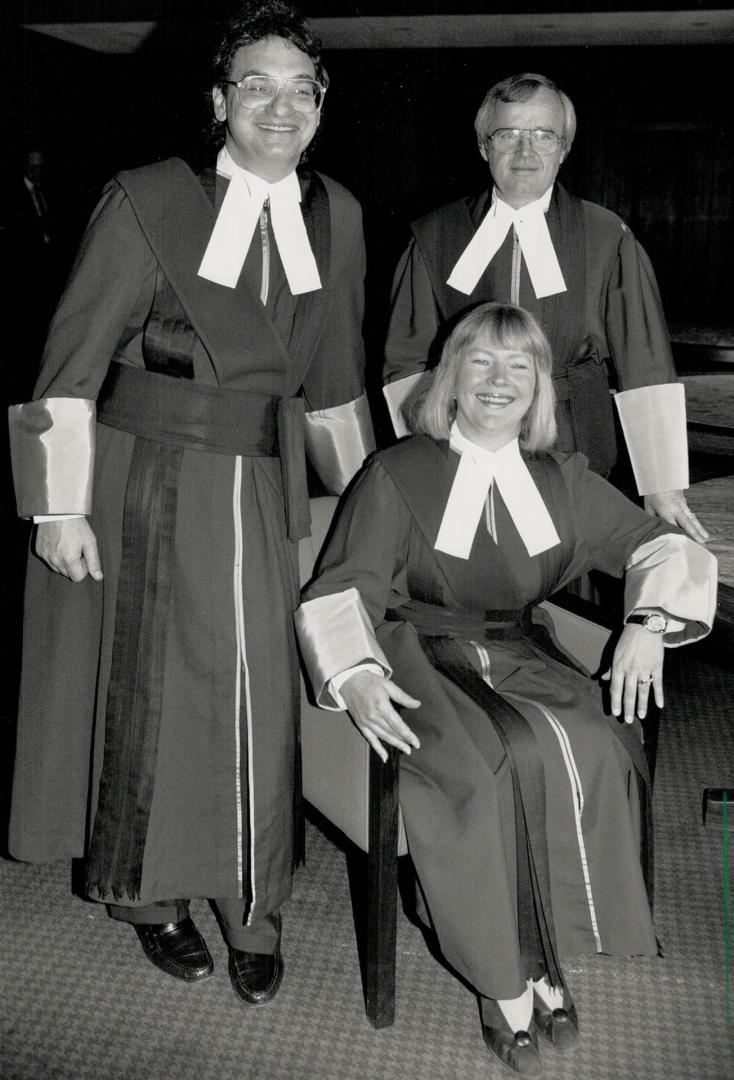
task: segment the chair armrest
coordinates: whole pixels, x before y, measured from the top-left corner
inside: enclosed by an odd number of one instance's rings
[[[301,674],[301,734],[303,795],[307,801],[363,851],[369,851],[370,808],[369,804],[371,748],[345,714],[318,708],[309,698]],[[312,534],[299,542],[299,567],[302,586],[310,579],[320,550],[329,531],[338,500],[336,496],[319,496],[310,499]],[[399,818],[398,854],[405,854],[407,850],[403,822]]]
[[[575,663],[592,675],[598,671],[602,663],[602,656],[612,634],[611,621],[594,605],[574,597],[568,598],[564,596],[544,601],[533,611],[533,621],[545,626],[557,647]]]

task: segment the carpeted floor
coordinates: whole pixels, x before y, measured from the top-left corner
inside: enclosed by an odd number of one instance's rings
[[[207,904],[195,901],[191,910],[209,942],[217,969],[214,977],[191,988],[160,973],[144,960],[132,928],[110,921],[101,907],[71,896],[67,865],[29,866],[6,860],[0,863],[0,951],[3,984],[1,1080],[412,1080],[489,1080],[510,1075],[490,1061],[483,1047],[475,999],[430,956],[420,932],[400,913],[397,1016],[395,1026],[376,1033],[365,1019],[345,855],[336,843],[311,822],[307,835],[307,866],[298,873],[284,928],[285,981],[277,1000],[266,1009],[248,1010],[235,1000],[226,972],[226,950]],[[728,656],[699,645],[667,654],[667,703],[660,740],[655,796],[657,819],[657,924],[665,959],[568,958],[565,971],[581,1017],[582,1037],[578,1047],[564,1055],[549,1047],[542,1051],[547,1080],[726,1080],[734,1075],[734,1004],[726,998],[724,913],[728,902],[721,817],[701,825],[702,788],[734,786],[734,673]]]

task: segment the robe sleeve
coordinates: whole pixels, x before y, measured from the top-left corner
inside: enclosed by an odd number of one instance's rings
[[[662,303],[656,279],[649,257],[628,228],[620,222],[621,234],[613,265],[610,270],[606,295],[604,299],[607,342],[621,390],[676,381],[676,375]]]
[[[407,596],[406,558],[409,545],[410,514],[394,484],[377,460],[373,459],[356,481],[340,508],[331,538],[319,561],[317,575],[304,591],[303,602],[296,615],[296,626],[306,668],[319,704],[328,708],[337,705],[328,692],[328,682],[345,669],[363,663],[374,663],[390,676],[391,669],[373,631],[383,620],[388,607],[399,605]]]
[[[610,358],[616,372],[618,391],[615,399],[639,493],[648,494],[664,490],[679,490],[688,487],[687,432],[682,388],[671,387],[677,380],[663,308],[655,275],[647,254],[626,226],[620,222],[621,235],[603,303],[606,335]],[[655,417],[653,425],[648,421],[651,415]]]
[[[113,181],[106,189],[89,222],[65,290],[51,322],[47,342],[32,401],[11,407],[9,414],[10,441],[18,511],[24,517],[61,514],[90,514],[92,507],[92,479],[94,462],[95,402],[113,356],[129,336],[140,330],[152,298],[155,280],[155,261],[123,190]]]
[[[717,570],[717,560],[706,548],[689,539],[682,531],[646,513],[600,476],[589,470],[584,455],[574,454],[564,463],[563,469],[572,493],[577,528],[581,537],[587,560],[586,566],[577,569],[595,568],[613,576],[625,576],[625,618],[635,610],[660,610],[677,624],[664,636],[666,646],[684,644],[701,638],[710,631],[715,613]]]
[[[383,391],[396,435],[400,437],[408,433],[408,428],[401,411],[402,404],[416,388],[416,384],[426,367],[430,351],[439,329],[439,322],[433,290],[424,259],[414,239],[402,256],[395,273],[392,290],[390,319],[385,347],[385,358],[383,377],[385,384]]]
[[[365,390],[365,355],[363,335],[365,258],[361,208],[351,194],[330,180],[328,186],[332,218],[332,265],[330,269],[330,301],[323,334],[316,354],[304,381],[303,392],[306,405],[306,448],[310,460],[327,490],[333,494],[341,493],[375,446],[371,417]]]
[[[96,398],[115,352],[126,344],[126,338],[140,332],[154,294],[156,262],[125,193],[115,181],[106,188],[88,224],[66,288],[51,323],[40,371],[33,398],[52,397]]]

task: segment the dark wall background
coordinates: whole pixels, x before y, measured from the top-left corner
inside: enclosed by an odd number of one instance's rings
[[[569,93],[578,111],[578,135],[560,177],[572,190],[621,214],[647,249],[657,273],[668,319],[672,325],[734,325],[731,309],[731,267],[734,250],[734,115],[730,105],[734,46],[636,47],[326,51],[325,62],[332,79],[321,128],[310,154],[311,163],[347,185],[363,203],[368,251],[367,315],[368,373],[379,434],[390,431],[379,391],[382,349],[392,272],[408,238],[408,222],[431,208],[487,183],[487,169],[476,148],[472,121],[487,88],[514,71],[535,70],[550,76]],[[196,163],[203,155],[203,133],[210,115],[208,63],[217,36],[215,25],[163,23],[134,55],[100,54],[29,31],[18,30],[12,51],[18,68],[6,100],[11,103],[13,134],[6,142],[3,184],[11,186],[5,205],[2,244],[16,270],[11,280],[4,374],[6,401],[26,400],[30,393],[50,313],[60,292],[83,227],[105,181],[118,170],[177,153]],[[44,186],[49,208],[51,244],[38,245],[19,171],[25,154],[39,148],[45,155]]]
[[[536,70],[551,76],[570,94],[577,108],[580,131],[560,177],[579,194],[608,206],[626,219],[650,253],[658,275],[668,317],[673,323],[730,321],[731,257],[734,246],[734,121],[730,101],[734,51],[731,46],[675,47],[334,51],[325,56],[332,83],[312,163],[346,184],[363,203],[369,252],[370,339],[374,366],[390,274],[407,236],[407,223],[414,217],[485,182],[486,168],[475,147],[472,119],[486,89],[499,78],[519,70]],[[23,134],[16,155],[39,146],[48,158],[47,188],[56,250],[56,286],[102,184],[114,171],[173,153],[195,158],[201,151],[200,133],[208,114],[206,66],[211,40],[205,27],[195,34],[172,27],[158,31],[135,56],[101,55],[28,32],[19,32],[23,91],[17,102],[16,119]]]
[[[391,268],[405,240],[405,221],[486,181],[486,166],[476,151],[473,118],[487,88],[504,75],[530,69],[549,75],[572,97],[578,112],[578,135],[560,178],[573,190],[616,211],[628,222],[649,251],[657,271],[669,320],[717,321],[731,317],[731,257],[734,250],[734,123],[730,102],[734,49],[710,48],[675,48],[484,50],[337,55],[330,61],[336,87],[326,120],[322,152],[325,167],[348,184],[365,204],[374,274]]]

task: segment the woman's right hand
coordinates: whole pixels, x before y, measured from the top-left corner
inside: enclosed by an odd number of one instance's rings
[[[358,671],[341,685],[340,693],[356,726],[384,763],[388,758],[383,742],[393,746],[410,755],[411,748],[419,748],[420,744],[416,736],[402,719],[392,704],[393,701],[404,708],[418,708],[421,703],[407,694],[392,681],[369,671]]]
[[[40,522],[37,526],[35,550],[39,557],[44,560],[51,569],[75,582],[80,582],[89,574],[95,581],[101,581],[103,576],[96,537],[85,516],[65,519]]]

